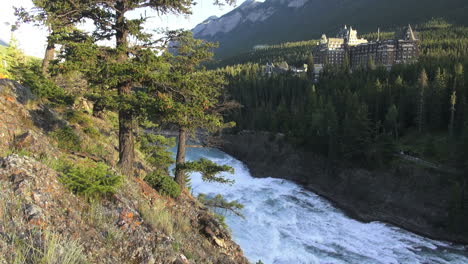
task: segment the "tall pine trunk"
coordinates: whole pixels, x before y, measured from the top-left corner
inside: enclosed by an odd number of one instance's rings
[[[133,175],[133,169],[135,156],[134,151],[134,119],[132,113],[125,110],[119,109],[118,117],[119,121],[119,166],[122,173],[129,176]],[[128,47],[128,30],[125,23],[125,6],[123,1],[118,1],[115,6],[118,11],[116,13],[117,17],[116,26],[116,46],[117,50],[120,54],[118,61],[121,63],[125,63],[128,59],[127,51]],[[119,97],[124,97],[132,93],[132,85],[130,82],[123,82],[117,86]]]
[[[455,119],[455,111],[456,111],[455,107],[457,98],[456,96],[456,92],[454,90],[450,98],[450,114],[449,131],[449,135],[451,139],[453,136],[454,125]]]
[[[119,165],[123,174],[130,176],[133,174],[133,168],[135,156],[134,151],[134,122],[132,114],[127,111],[123,110],[119,110],[118,116],[119,120]],[[123,95],[131,93],[131,85],[127,84],[119,87],[119,95]]]
[[[176,163],[176,167],[175,180],[183,189],[185,186],[185,174],[184,170],[180,169],[180,165],[183,165],[185,162],[186,150],[187,130],[183,127],[182,126],[179,130],[179,139],[177,152]]]
[[[44,76],[48,76],[49,72],[49,69],[50,61],[54,59],[55,51],[55,45],[53,41],[49,39],[47,45],[44,57],[42,63],[41,70]]]

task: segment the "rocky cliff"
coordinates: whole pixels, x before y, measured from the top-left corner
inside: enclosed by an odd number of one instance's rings
[[[332,166],[328,165],[325,159],[310,152],[298,149],[289,144],[283,136],[257,132],[244,132],[234,135],[224,135],[225,142],[223,146],[223,150],[246,163],[253,176],[260,177],[272,177],[286,179],[297,182],[314,192],[328,199],[353,217],[365,222],[376,221],[381,221],[393,224],[428,237],[468,244],[468,236],[463,233],[466,223],[454,210],[454,194],[459,186],[455,184],[458,176],[439,172],[403,162],[390,166],[386,170],[373,171],[336,164]]]
[[[138,177],[126,178],[120,188],[114,193],[94,199],[73,193],[59,180],[61,176],[53,164],[64,158],[79,163],[82,159],[103,162],[112,168],[117,156],[115,141],[115,129],[103,119],[87,116],[88,120],[96,129],[92,134],[79,122],[73,124],[63,118],[63,109],[51,107],[44,103],[36,102],[28,89],[13,81],[0,80],[0,190],[0,263],[220,263],[248,263],[238,245],[233,242],[230,235],[205,207],[185,191],[177,200],[162,196]],[[62,125],[68,125],[80,139],[84,147],[78,150],[74,147],[67,150],[60,147],[52,132]],[[142,160],[141,171],[146,169]]]

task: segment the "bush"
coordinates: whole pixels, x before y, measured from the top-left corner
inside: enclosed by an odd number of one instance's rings
[[[18,80],[24,85],[30,88],[34,95],[35,95],[39,98],[47,99],[52,102],[61,105],[73,105],[75,100],[74,96],[66,94],[65,90],[57,85],[51,80],[47,78],[41,73],[40,68],[40,61],[32,60],[14,69],[14,73]]]
[[[75,151],[80,151],[81,149],[81,140],[80,138],[71,127],[65,126],[65,127],[58,129],[54,131],[49,134],[52,138],[56,139],[59,144],[59,147],[66,150]]]
[[[97,163],[87,160],[83,163],[73,164],[65,161],[59,169],[62,173],[60,178],[61,182],[75,194],[83,195],[89,198],[97,198],[108,194],[112,194],[116,192],[123,182],[123,178],[122,176],[111,171],[107,165],[101,162]]]
[[[67,110],[64,114],[64,118],[69,122],[72,124],[78,124],[81,126],[87,126],[91,124],[91,121],[89,117],[85,114],[81,112],[73,110]]]
[[[77,124],[83,127],[83,132],[90,136],[90,137],[95,138],[99,137],[100,133],[99,130],[94,127],[93,128],[93,123],[90,117],[85,113],[78,111],[72,110],[68,110],[64,113],[64,117],[69,123],[73,124]]]
[[[181,194],[181,190],[180,187],[170,176],[159,173],[155,171],[155,172],[148,174],[144,179],[146,182],[156,190],[163,195],[169,196],[175,198],[176,198]]]

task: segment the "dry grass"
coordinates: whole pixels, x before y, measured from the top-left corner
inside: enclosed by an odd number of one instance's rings
[[[4,235],[0,237],[0,263],[27,264],[25,263],[52,264],[70,264],[87,263],[83,248],[78,241],[69,239],[69,238],[46,229],[44,231],[37,228],[27,229],[28,224],[24,221],[22,207],[23,201],[14,194],[9,186],[5,186],[5,182],[0,181],[0,188],[5,191],[0,192],[0,229]]]
[[[43,264],[71,264],[88,263],[83,248],[78,241],[69,239],[59,234],[46,230],[47,231],[33,230],[23,237],[13,237],[12,242],[14,246],[13,248],[15,252],[12,252],[14,256],[10,262],[14,264],[32,263]]]

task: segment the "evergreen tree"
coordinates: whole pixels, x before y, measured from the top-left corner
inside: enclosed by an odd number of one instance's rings
[[[116,91],[116,99],[119,123],[119,165],[123,173],[127,175],[133,174],[134,158],[134,132],[136,124],[135,118],[138,110],[131,103],[141,103],[135,96],[135,87],[142,83],[154,84],[155,75],[166,69],[160,63],[161,59],[156,57],[154,53],[160,46],[152,39],[152,35],[144,31],[144,25],[148,17],[142,17],[135,19],[128,18],[128,13],[145,8],[157,11],[159,15],[171,13],[178,14],[190,14],[193,0],[158,1],[136,0],[90,0],[85,2],[86,12],[82,12],[81,15],[94,21],[96,28],[92,33],[92,37],[84,38],[88,40],[91,39],[91,44],[97,43],[98,40],[115,38],[115,47],[94,47],[94,52],[83,48],[80,59],[88,61],[95,60],[94,69],[88,69],[88,72],[94,71],[93,79],[104,89],[112,89]],[[129,38],[135,39],[137,44],[130,44]],[[89,68],[86,63],[82,63],[83,67]],[[86,54],[95,57],[84,56]],[[96,78],[100,74],[101,79]]]
[[[327,172],[328,172],[333,163],[337,159],[338,151],[338,145],[337,147],[338,141],[338,118],[335,110],[333,105],[330,101],[326,106],[324,110],[324,120],[326,123],[325,128],[326,126],[326,133],[328,137]]]
[[[432,90],[430,104],[430,118],[431,124],[434,129],[440,129],[442,126],[443,114],[444,98],[446,86],[446,81],[445,77],[440,68],[437,68],[436,74],[434,80],[434,82],[432,86]]]
[[[397,107],[393,104],[388,110],[386,115],[385,118],[385,125],[386,129],[392,133],[395,139],[398,139],[398,111]]]
[[[375,83],[375,91],[374,96],[375,100],[374,109],[374,121],[378,121],[381,120],[382,104],[382,96],[383,86],[379,79],[377,79]]]
[[[314,80],[315,78],[314,58],[312,54],[310,54],[307,58],[307,59],[306,63],[308,67],[307,68],[307,75],[309,79],[310,80]]]
[[[171,66],[170,70],[169,79],[166,85],[171,88],[172,94],[173,107],[167,111],[166,118],[170,123],[177,125],[179,132],[179,136],[176,161],[176,165],[175,180],[181,187],[185,187],[186,174],[185,157],[188,136],[194,133],[198,129],[203,129],[209,132],[214,132],[233,124],[225,124],[220,111],[235,105],[236,104],[225,102],[221,106],[220,101],[223,92],[222,88],[226,82],[220,72],[210,71],[201,68],[201,64],[211,59],[212,55],[211,50],[216,46],[212,43],[206,42],[202,40],[194,39],[191,32],[186,31],[179,34],[174,40],[176,44],[175,51],[176,55],[169,58]]]
[[[424,106],[425,102],[425,90],[427,89],[428,83],[428,77],[425,69],[423,69],[420,74],[418,81],[418,100],[417,117],[417,121],[416,121],[418,128],[418,130],[421,134],[423,131],[425,119],[425,110]]]
[[[455,114],[456,108],[455,108],[457,100],[456,91],[453,91],[451,96],[450,99],[450,113],[449,130],[449,134],[451,138],[453,135],[455,118]]]
[[[47,38],[47,43],[46,48],[42,62],[41,70],[43,74],[47,76],[49,72],[49,64],[54,58],[56,44],[69,32],[74,28],[74,23],[78,22],[82,19],[84,10],[79,0],[58,1],[40,0],[33,0],[34,8],[27,10],[23,8],[15,8],[15,14],[22,23],[33,23],[38,26],[46,26],[48,30],[49,34]]]

